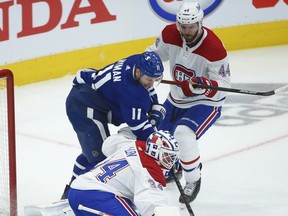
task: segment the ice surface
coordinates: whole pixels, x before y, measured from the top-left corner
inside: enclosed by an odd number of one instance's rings
[[[199,141],[201,156],[203,162],[202,177],[202,186],[199,196],[191,206],[196,216],[288,216],[288,91],[277,95],[266,97],[229,94],[224,108],[222,117]],[[80,150],[76,135],[65,114],[65,99],[71,87],[72,75],[61,78],[15,88],[17,160],[18,206],[20,216],[24,216],[24,206],[29,205],[50,203],[59,200],[65,185],[69,181],[74,161]],[[229,52],[233,87],[251,90],[264,91],[276,88],[288,83],[288,45],[239,51]],[[168,185],[169,196],[167,198],[171,204],[178,205],[179,193],[174,183]],[[161,84],[157,89],[162,103],[169,89],[168,85]],[[183,208],[181,215],[188,215],[187,210]],[[117,131],[117,127],[111,127],[112,133]],[[184,186],[184,178],[180,181]],[[167,74],[164,78],[170,78]]]

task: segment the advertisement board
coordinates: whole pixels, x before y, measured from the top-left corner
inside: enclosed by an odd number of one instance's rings
[[[0,0],[0,67],[10,67],[18,72],[18,68],[29,70],[36,68],[38,63],[52,65],[56,65],[54,74],[47,72],[42,72],[37,79],[53,78],[58,76],[57,70],[61,71],[60,76],[72,71],[77,67],[91,64],[94,55],[95,64],[101,66],[113,60],[145,49],[147,45],[153,43],[154,38],[159,35],[164,26],[175,21],[175,13],[183,1],[179,0],[78,0],[71,1],[63,0]],[[265,41],[264,45],[288,43],[287,35],[288,5],[288,0],[244,0],[240,1],[232,0],[198,0],[205,12],[204,25],[215,30],[219,37],[223,39],[229,49],[247,48],[247,44],[243,47],[237,40],[237,45],[233,45],[233,41],[230,41],[229,34],[236,35],[252,26],[251,38],[258,25],[263,29],[264,33],[271,28],[286,28],[283,34],[277,36],[277,41]],[[79,61],[72,67],[63,67],[58,64],[72,61],[70,59],[79,59],[79,56],[89,56]],[[271,39],[275,31],[270,31]],[[238,38],[233,36],[234,41]]]

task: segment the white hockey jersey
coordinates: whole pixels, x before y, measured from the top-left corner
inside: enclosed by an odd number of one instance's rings
[[[154,44],[146,49],[148,50],[157,52],[163,61],[170,61],[170,73],[172,79],[180,82],[191,77],[204,76],[212,80],[217,81],[219,87],[231,87],[230,78],[230,71],[227,53],[221,41],[212,31],[207,28],[203,27],[203,35],[195,45],[189,48],[183,40],[175,24],[171,24],[164,28],[161,35],[157,38],[155,44]],[[171,85],[170,91],[168,99],[174,106],[182,108],[188,108],[194,105],[201,104],[215,106],[221,106],[224,102],[226,93],[218,91],[212,98],[209,98],[204,95],[189,97],[185,96],[179,86]]]
[[[169,205],[166,203],[167,198],[165,195],[166,182],[161,169],[155,160],[144,152],[146,143],[142,141],[127,140],[127,142],[122,142],[120,146],[124,146],[111,155],[106,159],[95,167],[92,171],[79,176],[72,184],[71,187],[75,189],[86,190],[100,190],[110,192],[133,201],[140,214],[144,216],[152,216],[155,207],[165,206]],[[115,144],[119,141],[117,136],[115,136]]]

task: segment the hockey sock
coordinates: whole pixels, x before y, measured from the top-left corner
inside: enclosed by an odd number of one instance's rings
[[[73,174],[71,179],[71,183],[70,181],[71,184],[73,180],[80,175],[84,173],[88,166],[89,168],[90,166],[90,165],[86,157],[82,154],[81,154],[76,158],[73,169]]]

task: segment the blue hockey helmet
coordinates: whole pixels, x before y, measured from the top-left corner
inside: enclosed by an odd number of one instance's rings
[[[142,75],[144,74],[150,77],[157,78],[162,78],[164,69],[162,62],[159,56],[156,52],[152,51],[150,52],[144,52],[140,57],[136,65],[140,70]]]

